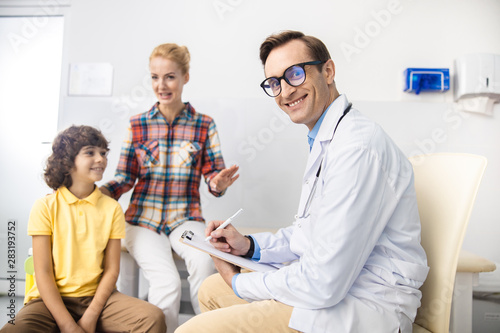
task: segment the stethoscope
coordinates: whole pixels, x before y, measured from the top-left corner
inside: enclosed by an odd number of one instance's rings
[[[323,159],[325,157],[323,157],[320,163],[320,165],[317,171],[312,188],[305,205],[303,211],[301,215],[296,215],[295,218],[297,219],[301,219],[306,218],[310,216],[309,210],[316,190],[317,184],[321,171]],[[334,130],[332,137],[332,141],[339,124],[347,113],[351,110],[352,104],[350,102],[339,119],[334,129]]]

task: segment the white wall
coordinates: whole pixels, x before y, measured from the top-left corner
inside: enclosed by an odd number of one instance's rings
[[[67,78],[63,75],[63,99],[59,125],[60,130],[73,123],[83,123],[99,126],[113,142],[107,179],[112,177],[129,116],[148,110],[154,101],[149,85],[147,67],[149,54],[156,44],[171,42],[187,45],[192,53],[191,80],[185,88],[184,96],[201,112],[215,117],[220,133],[224,155],[228,165],[237,162],[241,167],[241,177],[222,199],[215,199],[205,194],[203,198],[205,218],[209,219],[224,218],[241,207],[246,209],[236,223],[245,226],[285,226],[291,222],[298,202],[299,186],[307,155],[306,128],[290,122],[260,89],[263,73],[258,57],[259,44],[271,33],[285,29],[296,29],[321,38],[329,48],[337,68],[336,82],[341,93],[347,94],[357,108],[382,125],[407,155],[442,151],[465,152],[484,155],[490,160],[464,242],[464,248],[500,263],[500,214],[498,208],[500,193],[500,118],[500,108],[497,104],[493,116],[457,113],[454,109],[452,92],[415,95],[402,93],[402,71],[408,67],[446,67],[453,71],[453,60],[464,53],[483,52],[500,54],[500,2],[496,0],[422,0],[418,1],[402,0],[305,1],[293,0],[189,0],[185,1],[73,0],[67,17],[65,74],[69,63],[90,62],[110,62],[114,68],[114,89],[112,97],[67,97]],[[445,136],[436,141],[432,134],[436,129],[444,131]]]
[[[43,179],[41,171],[50,152],[50,143],[57,132],[62,53],[63,45],[64,19],[60,17],[33,17],[31,12],[8,12],[0,8],[0,150],[1,161],[0,166],[0,183],[2,187],[0,194],[0,270],[0,293],[24,295],[24,286],[21,281],[25,276],[23,264],[31,246],[31,238],[27,234],[27,226],[31,207],[34,201],[47,193],[48,189]],[[41,30],[25,28],[33,22],[44,26]],[[17,274],[17,285],[11,283],[10,277]]]

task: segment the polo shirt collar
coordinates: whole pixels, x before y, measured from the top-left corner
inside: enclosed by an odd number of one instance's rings
[[[77,197],[66,188],[68,187],[62,186],[57,190],[61,195],[66,203],[70,205],[75,203],[81,200],[81,201],[85,201],[93,205],[97,205],[97,203],[99,199],[102,194],[98,187],[96,185],[94,190],[90,195],[83,199],[80,199]]]

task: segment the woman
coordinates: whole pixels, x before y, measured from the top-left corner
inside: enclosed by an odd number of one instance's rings
[[[225,169],[214,119],[196,112],[190,104],[181,102],[183,87],[189,80],[189,68],[190,54],[186,47],[173,44],[162,44],[155,48],[150,57],[150,69],[153,89],[158,101],[149,111],[131,117],[127,138],[124,142],[114,180],[102,186],[101,190],[115,199],[134,187],[130,203],[125,215],[127,223],[125,245],[143,271],[150,285],[148,300],[164,311],[169,332],[173,332],[177,326],[180,303],[181,281],[172,257],[172,249],[185,260],[189,276],[191,299],[195,312],[200,313],[197,297],[197,292],[202,281],[214,272],[213,262],[209,256],[180,243],[179,239],[186,229],[204,236],[205,226],[201,211],[199,188],[201,174],[205,177],[210,192],[215,196],[220,196],[238,178],[236,165]]]

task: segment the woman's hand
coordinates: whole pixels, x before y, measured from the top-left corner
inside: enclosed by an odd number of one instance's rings
[[[111,195],[110,191],[105,188],[101,186],[100,188],[99,186],[99,189],[103,194],[108,196],[111,197]]]
[[[239,168],[240,167],[236,165],[234,165],[229,168],[224,169],[220,171],[217,175],[210,180],[210,186],[213,192],[222,192],[232,185],[237,178],[238,180],[239,174],[235,175]]]

